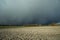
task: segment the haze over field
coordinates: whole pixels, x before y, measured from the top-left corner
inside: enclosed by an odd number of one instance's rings
[[[7,25],[18,25],[16,24],[20,25],[25,24],[31,24],[29,23],[34,24],[44,24],[49,23],[54,21],[55,22],[60,22],[60,0],[0,0],[0,24]]]

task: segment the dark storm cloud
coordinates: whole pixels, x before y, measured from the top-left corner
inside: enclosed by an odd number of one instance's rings
[[[48,23],[55,21],[56,22],[60,22],[60,0],[0,0],[0,24],[6,24],[4,25],[9,24],[23,24],[34,23],[41,24],[39,23],[43,24]]]

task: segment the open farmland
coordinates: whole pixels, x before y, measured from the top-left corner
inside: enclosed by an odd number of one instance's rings
[[[49,26],[45,26],[41,27],[24,27],[18,28],[20,27],[16,28],[10,28],[0,29],[0,40],[60,40],[60,27],[56,26],[52,26],[48,27]]]

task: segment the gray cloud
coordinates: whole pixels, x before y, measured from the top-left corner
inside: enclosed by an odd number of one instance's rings
[[[0,24],[6,24],[4,25],[8,24],[6,25],[11,24],[13,25],[14,23],[15,25],[18,24],[23,24],[34,23],[41,24],[39,23],[44,24],[49,23],[55,21],[56,22],[60,22],[60,0],[0,0]]]

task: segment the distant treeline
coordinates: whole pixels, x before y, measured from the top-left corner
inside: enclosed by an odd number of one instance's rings
[[[15,25],[0,25],[1,26],[57,26],[57,24],[56,23],[53,23],[49,24],[27,24],[17,25],[19,24]]]

